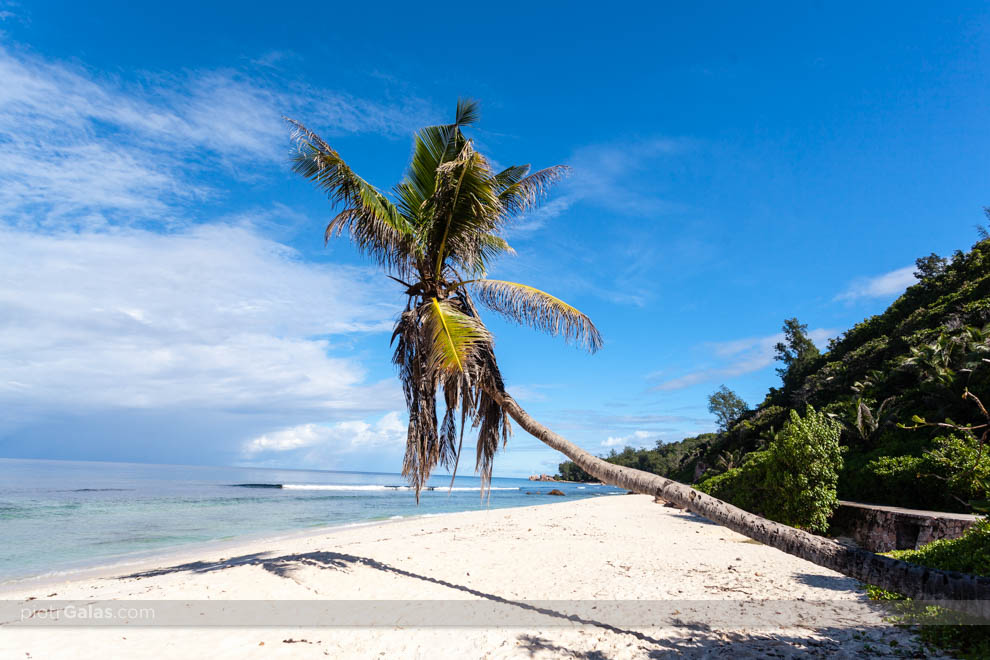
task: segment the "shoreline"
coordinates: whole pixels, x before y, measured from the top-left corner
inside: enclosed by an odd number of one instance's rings
[[[162,563],[192,560],[203,555],[213,555],[220,551],[234,549],[250,545],[273,544],[324,537],[354,529],[386,526],[403,522],[473,513],[542,507],[578,502],[582,500],[573,500],[569,502],[552,502],[523,506],[494,507],[482,510],[419,514],[311,527],[277,533],[264,533],[239,535],[233,538],[191,542],[185,544],[128,554],[114,558],[95,559],[85,565],[33,575],[0,579],[0,599],[4,598],[7,592],[16,592],[21,587],[31,586],[39,588],[67,582],[116,576],[119,569],[138,570]]]
[[[154,563],[188,558],[248,544],[272,543],[326,535],[358,527],[382,526],[403,521],[449,514],[428,513],[419,515],[376,520],[348,522],[337,525],[324,525],[279,533],[264,533],[240,535],[232,538],[190,542],[175,546],[137,552],[110,558],[96,559],[85,565],[33,575],[0,579],[0,599],[8,591],[13,591],[14,586],[31,585],[40,587],[62,582],[115,576],[117,568],[130,567],[140,568]]]
[[[204,552],[215,546],[273,539],[450,512],[548,504],[557,498],[543,497],[550,488],[562,488],[575,498],[600,496],[611,488],[542,484],[502,477],[492,483],[492,498],[479,498],[480,480],[461,476],[451,492],[425,493],[420,503],[396,484],[402,475],[371,473],[298,470],[292,477],[280,470],[203,467],[203,474],[185,474],[189,466],[164,466],[137,464],[141,471],[67,470],[63,464],[79,465],[83,462],[26,460],[33,472],[10,474],[14,484],[5,484],[4,514],[8,545],[0,555],[0,590],[12,584],[39,583],[87,574],[106,565],[131,564],[171,552]],[[43,532],[45,525],[58,525],[59,534],[51,538]],[[130,503],[130,493],[106,491],[139,491]],[[12,459],[0,459],[9,468]],[[265,488],[244,488],[264,483]]]
[[[533,658],[578,657],[641,658],[674,655],[757,658],[800,654],[855,657],[871,649],[890,653],[920,649],[915,636],[886,622],[854,580],[760,544],[689,513],[657,505],[650,496],[632,495],[422,516],[355,526],[304,531],[287,537],[229,543],[219,547],[165,553],[131,564],[99,567],[99,575],[62,577],[42,583],[6,585],[0,593],[0,606],[56,611],[66,603],[164,607],[159,625],[131,619],[116,626],[19,625],[11,615],[0,621],[0,657],[184,658],[201,656],[206,648],[214,658],[323,657],[479,657]],[[818,604],[822,607],[801,619],[796,610]]]

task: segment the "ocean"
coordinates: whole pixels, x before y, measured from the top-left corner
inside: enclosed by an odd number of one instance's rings
[[[141,557],[198,544],[286,533],[314,528],[337,526],[448,512],[535,505],[626,492],[609,486],[531,481],[525,479],[493,478],[490,496],[482,500],[480,478],[460,475],[449,493],[450,477],[435,476],[429,484],[435,489],[421,492],[420,504],[399,474],[40,460],[0,459],[0,583],[21,578],[54,574]],[[545,494],[554,487],[566,493],[565,499]]]

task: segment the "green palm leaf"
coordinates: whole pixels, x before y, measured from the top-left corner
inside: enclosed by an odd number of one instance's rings
[[[329,224],[325,233],[325,239],[347,230],[358,247],[384,265],[403,269],[408,251],[406,246],[412,235],[411,227],[395,206],[380,192],[353,172],[337,152],[317,135],[295,120],[285,118],[295,128],[294,135],[298,148],[293,160],[293,170],[313,182],[328,195],[332,203],[346,207]]]
[[[430,257],[435,266],[435,272],[439,277],[443,272],[443,265],[448,259],[477,272],[479,259],[486,236],[497,231],[505,218],[494,186],[490,167],[486,159],[474,150],[472,144],[468,140],[456,158],[437,167],[437,187],[427,206],[429,214],[435,218],[430,239],[430,247],[435,253]]]
[[[469,316],[458,310],[448,301],[440,301],[434,298],[422,306],[423,330],[428,342],[426,360],[431,373],[441,375],[462,374],[467,373],[474,362],[479,350],[491,344],[491,335],[478,318]]]
[[[464,99],[462,98],[457,101],[455,116],[455,124],[458,126],[464,126],[476,123],[480,118],[480,104],[477,100],[471,99]]]

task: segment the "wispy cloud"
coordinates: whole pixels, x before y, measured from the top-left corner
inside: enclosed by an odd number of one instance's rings
[[[0,23],[16,20],[23,22],[27,22],[27,18],[23,14],[20,8],[19,3],[5,0],[0,0]]]
[[[572,174],[559,185],[559,191],[551,201],[530,213],[513,227],[513,232],[519,233],[536,230],[579,203],[586,203],[607,211],[626,215],[653,216],[681,208],[679,204],[656,195],[643,192],[643,187],[636,184],[634,178],[641,174],[659,159],[685,152],[690,147],[687,141],[665,138],[655,138],[621,143],[590,145],[577,149],[568,160]]]
[[[516,399],[525,403],[532,403],[544,401],[548,399],[547,392],[560,388],[560,385],[534,384],[515,384],[507,387],[509,393]]]
[[[713,366],[696,369],[674,378],[665,380],[652,388],[656,391],[670,391],[682,389],[703,383],[719,381],[765,369],[774,363],[775,345],[785,339],[783,332],[771,336],[745,338],[723,342],[705,343],[704,348],[709,354],[711,362],[716,362]],[[835,335],[835,330],[818,328],[810,331],[808,335],[817,346],[822,346],[828,338]]]
[[[887,298],[901,294],[906,288],[918,282],[914,274],[916,267],[908,266],[873,277],[855,280],[847,289],[835,297],[836,301],[851,301],[864,298]]]
[[[138,84],[23,52],[0,49],[0,170],[0,216],[11,222],[64,226],[68,222],[87,227],[126,222],[176,220],[175,206],[222,193],[190,175],[219,169],[236,180],[252,179],[267,167],[280,166],[288,152],[288,131],[280,115],[297,115],[327,134],[358,133],[405,135],[431,113],[426,103],[413,98],[391,106],[331,90],[310,88],[298,82],[234,70],[192,71],[180,76],[146,75]]]
[[[601,427],[613,429],[634,429],[656,431],[670,424],[687,423],[708,421],[688,416],[650,413],[638,414],[625,414],[605,413],[593,410],[565,410],[561,412],[566,417],[580,419],[582,427]]]

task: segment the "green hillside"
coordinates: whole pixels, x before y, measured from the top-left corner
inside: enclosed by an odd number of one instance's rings
[[[831,341],[823,354],[814,347],[795,318],[785,322],[786,341],[778,346],[782,387],[771,389],[762,403],[729,424],[727,431],[695,437],[645,450],[628,449],[608,459],[711,489],[711,478],[729,471],[718,483],[718,496],[734,499],[730,478],[758,451],[764,450],[786,422],[792,409],[802,414],[809,404],[841,424],[841,444],[845,447],[838,485],[839,498],[908,507],[968,511],[970,501],[987,499],[990,460],[985,459],[981,441],[987,419],[977,398],[990,406],[990,356],[990,238],[981,229],[982,239],[968,252],[957,251],[950,259],[933,255],[917,260],[918,281],[881,314],[867,319]],[[563,463],[560,474],[573,479],[581,476],[573,464]]]

